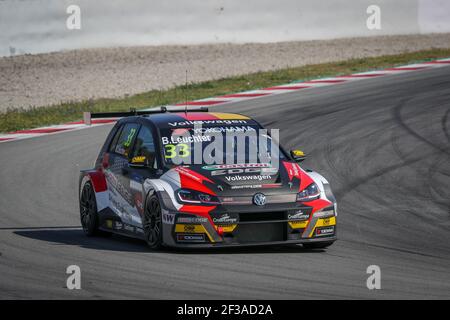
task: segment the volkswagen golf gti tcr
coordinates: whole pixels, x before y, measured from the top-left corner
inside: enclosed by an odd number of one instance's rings
[[[307,248],[324,248],[336,241],[336,202],[327,180],[316,172],[302,169],[299,164],[306,157],[301,150],[293,150],[288,153],[278,145],[275,138],[255,120],[240,114],[210,112],[204,108],[186,111],[168,111],[165,107],[157,110],[120,113],[113,115],[121,118],[113,127],[98,155],[94,168],[81,171],[79,184],[80,219],[84,231],[88,236],[115,233],[145,240],[153,250],[162,246],[177,247],[224,247],[258,245],[301,244]],[[258,138],[253,141],[249,136]],[[239,140],[245,142],[239,146]]]

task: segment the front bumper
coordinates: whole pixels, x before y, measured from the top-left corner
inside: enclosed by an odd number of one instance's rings
[[[307,215],[308,219],[298,220],[289,219],[293,212],[287,211],[274,212],[231,214],[225,213],[210,217],[200,216],[184,213],[174,213],[173,224],[165,225],[163,233],[165,245],[175,247],[193,247],[200,248],[223,247],[294,244],[317,242],[331,242],[337,240],[336,216],[324,217],[317,217],[303,208],[303,212]],[[228,216],[228,221],[218,218],[222,215]]]
[[[337,236],[331,236],[329,237],[325,237],[318,239],[313,239],[291,240],[281,241],[263,242],[241,243],[182,243],[178,243],[175,245],[167,245],[171,247],[182,248],[228,248],[245,247],[266,246],[289,245],[301,244],[306,243],[329,242],[333,242],[337,240]]]

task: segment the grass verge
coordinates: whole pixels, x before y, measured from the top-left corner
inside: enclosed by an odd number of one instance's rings
[[[243,75],[198,83],[192,83],[187,86],[188,99],[192,100],[283,84],[295,81],[302,81],[316,78],[340,75],[395,66],[440,58],[450,57],[450,49],[432,49],[424,51],[413,52],[402,54],[349,60],[340,62],[318,64]],[[68,102],[55,105],[25,109],[10,109],[0,115],[0,132],[7,132],[72,121],[81,119],[83,111],[99,112],[112,111],[125,111],[131,108],[141,109],[155,106],[178,103],[185,101],[186,91],[185,86],[179,86],[164,91],[154,90],[118,99],[108,99],[104,98],[77,102]]]

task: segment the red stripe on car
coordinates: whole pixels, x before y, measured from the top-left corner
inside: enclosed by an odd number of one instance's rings
[[[94,190],[96,193],[106,191],[107,189],[106,179],[104,173],[100,171],[96,171],[94,172],[90,172],[89,175],[91,179],[91,181],[94,187]]]

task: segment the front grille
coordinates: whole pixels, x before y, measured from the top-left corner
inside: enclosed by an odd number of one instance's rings
[[[240,223],[245,222],[254,222],[275,221],[285,221],[286,219],[286,212],[282,211],[283,212],[260,212],[240,213],[239,216],[239,221]]]
[[[234,239],[239,243],[266,242],[281,241],[285,241],[287,237],[287,232],[286,227],[284,223],[261,223],[257,224],[239,224],[234,233]]]

